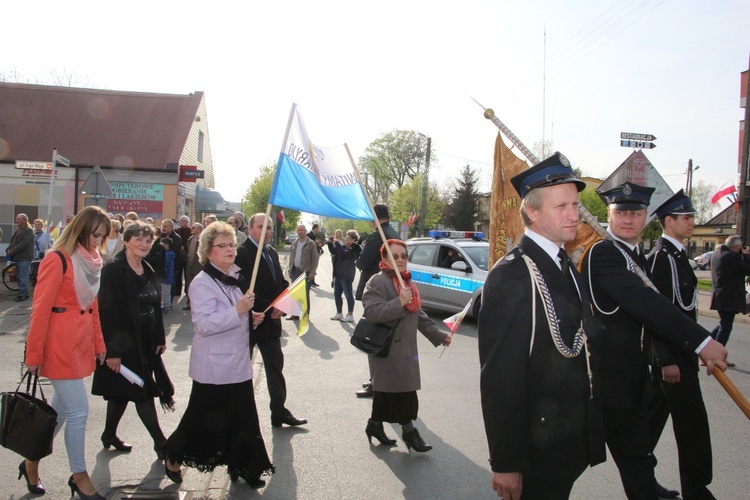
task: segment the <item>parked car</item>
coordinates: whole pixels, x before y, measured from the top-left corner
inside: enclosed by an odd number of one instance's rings
[[[694,259],[696,264],[697,268],[701,270],[705,270],[710,269],[710,262],[713,251],[707,252],[700,255]]]
[[[285,244],[290,245],[298,239],[298,235],[296,234],[290,234],[284,239]]]
[[[483,233],[446,231],[430,231],[430,237],[409,239],[406,243],[409,251],[408,269],[419,290],[424,308],[455,313],[461,311],[471,299],[475,300],[468,314],[476,318],[480,309],[482,290],[488,274],[489,258],[489,243],[483,240]],[[457,258],[447,267],[440,266],[452,248],[457,254]]]

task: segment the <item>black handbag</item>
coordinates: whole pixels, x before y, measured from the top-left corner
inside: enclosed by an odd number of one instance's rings
[[[0,445],[19,454],[28,460],[35,461],[52,454],[54,434],[57,421],[57,413],[47,402],[41,387],[38,383],[38,374],[33,375],[33,388],[31,387],[32,381],[32,374],[28,371],[21,380],[15,392],[4,392],[0,395],[1,399],[0,428]],[[20,388],[26,378],[26,392],[20,392]],[[41,400],[35,396],[38,384]]]
[[[396,324],[392,326],[382,323],[376,324],[368,321],[363,316],[357,324],[351,338],[351,344],[366,353],[376,357],[387,357],[389,353],[394,334],[395,329],[400,320]]]

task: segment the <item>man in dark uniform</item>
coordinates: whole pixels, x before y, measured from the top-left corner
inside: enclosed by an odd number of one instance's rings
[[[605,461],[604,438],[587,361],[586,335],[591,308],[581,277],[570,264],[562,244],[575,238],[579,220],[579,192],[586,187],[573,173],[567,158],[559,152],[510,180],[523,200],[520,209],[526,230],[518,245],[494,266],[486,280],[478,323],[478,343],[481,368],[480,385],[483,416],[489,446],[493,490],[504,499],[567,499],[575,481],[588,466]]]
[[[616,463],[628,498],[657,499],[654,466],[648,432],[649,419],[647,405],[650,400],[648,358],[651,333],[677,345],[687,352],[697,353],[706,363],[709,375],[715,368],[725,370],[726,349],[711,338],[707,331],[675,307],[672,302],[654,288],[644,285],[647,269],[646,258],[637,246],[646,223],[648,206],[654,189],[625,182],[615,188],[599,194],[608,206],[609,224],[607,230],[610,238],[595,243],[584,257],[582,267],[594,308],[594,328],[590,333],[591,356],[596,384],[601,396],[606,442]]]
[[[364,247],[359,257],[356,262],[356,266],[360,271],[360,278],[355,295],[355,299],[361,301],[365,286],[368,280],[380,271],[379,264],[381,260],[380,249],[383,243],[380,233],[377,229],[377,223],[373,220],[372,225],[375,230],[370,233],[365,240]],[[384,204],[377,204],[373,206],[375,214],[381,226],[386,239],[400,239],[399,235],[390,223],[391,219],[388,206]],[[358,397],[373,397],[372,383],[368,382],[363,384],[363,388],[355,393]]]
[[[283,425],[296,426],[306,424],[308,420],[295,418],[285,406],[287,392],[285,379],[283,374],[284,360],[280,339],[282,330],[280,318],[283,312],[272,307],[265,315],[263,322],[250,332],[250,351],[257,345],[263,358],[270,400],[271,420],[273,426],[278,427]],[[267,244],[273,234],[273,222],[269,219],[264,242],[264,247],[258,268],[254,287],[255,299],[254,311],[263,312],[277,296],[287,288],[289,284],[284,278],[278,255],[275,249]],[[250,283],[260,240],[263,230],[265,214],[259,212],[249,219],[249,234],[247,240],[238,247],[235,263],[240,267],[244,283],[242,293],[246,293]]]
[[[712,453],[708,418],[702,396],[698,375],[698,356],[693,352],[683,351],[675,344],[654,336],[653,344],[651,400],[649,404],[649,431],[652,454],[671,412],[678,453],[682,493],[685,499],[714,499],[707,486],[712,481]],[[692,320],[696,322],[697,281],[684,248],[683,241],[691,236],[695,225],[695,209],[690,199],[681,190],[656,209],[654,213],[659,220],[663,229],[663,235],[647,257],[654,285],[680,310]],[[662,487],[657,481],[657,494],[664,499],[678,496],[679,492]]]

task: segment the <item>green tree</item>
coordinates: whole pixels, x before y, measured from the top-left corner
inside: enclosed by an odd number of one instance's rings
[[[593,215],[597,217],[598,221],[603,224],[608,221],[607,207],[593,188],[587,188],[579,194],[580,203]]]
[[[715,205],[712,204],[711,199],[718,189],[716,185],[707,183],[703,180],[699,180],[692,188],[692,191],[690,197],[694,206],[697,211],[695,217],[696,224],[703,224],[712,218]]]
[[[243,211],[247,217],[256,213],[265,213],[266,211],[276,170],[276,162],[274,161],[261,166],[259,174],[248,188],[242,200]],[[280,227],[287,230],[296,228],[301,215],[300,211],[274,206],[271,212],[276,213],[283,208],[286,221]]]
[[[446,225],[456,230],[473,230],[476,219],[476,214],[478,210],[478,195],[476,171],[467,164],[461,171],[460,176],[454,183],[449,201],[446,205],[445,218]]]
[[[388,203],[391,194],[423,171],[425,162],[427,141],[426,137],[416,131],[398,130],[392,130],[370,143],[359,160],[358,164],[366,186],[373,202],[381,202]],[[431,156],[431,162],[435,159]]]
[[[422,183],[423,175],[419,175],[393,193],[389,207],[391,212],[392,220],[397,221],[403,224],[407,222],[413,213],[419,214],[421,209]],[[425,220],[425,230],[435,228],[442,219],[442,215],[444,210],[445,200],[436,184],[431,183],[428,189],[427,206],[427,214]],[[418,223],[415,223],[410,227],[408,236],[413,237],[418,236]]]

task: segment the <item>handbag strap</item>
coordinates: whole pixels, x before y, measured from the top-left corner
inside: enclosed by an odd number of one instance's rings
[[[18,385],[16,392],[20,392],[20,388],[24,380],[26,380],[26,393],[31,395],[34,399],[36,396],[36,391],[38,386],[40,395],[42,401],[47,402],[47,400],[44,395],[42,387],[38,380],[39,377],[37,372],[33,376],[33,387],[32,384],[32,376],[31,372],[27,370]]]

